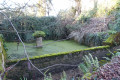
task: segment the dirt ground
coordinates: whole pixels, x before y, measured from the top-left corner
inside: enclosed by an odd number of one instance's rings
[[[80,80],[80,76],[81,78],[83,74],[81,72],[79,68],[73,68],[65,71],[67,78],[67,80],[76,80]],[[59,73],[52,74],[52,76],[53,80],[60,80],[63,75],[63,72],[59,72]],[[74,78],[75,79],[73,79],[73,78]],[[42,78],[42,80],[43,80],[43,79]]]

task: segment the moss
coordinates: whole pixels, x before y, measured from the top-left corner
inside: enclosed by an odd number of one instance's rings
[[[5,61],[6,59],[6,52],[4,46],[3,40],[4,39],[0,38],[1,45],[3,56],[4,54]]]
[[[115,44],[120,44],[120,32],[116,33],[115,40],[114,38]]]
[[[6,52],[3,45],[3,40],[1,36],[0,39],[1,44],[0,51],[0,72],[4,72],[4,70],[2,66],[2,53],[4,56],[4,61],[6,61]]]
[[[99,62],[100,66],[101,66],[108,62],[107,60],[100,60]]]
[[[73,54],[78,53],[82,51],[87,51],[92,50],[103,49],[111,47],[108,45],[104,46],[93,47],[81,50],[77,50],[68,52],[57,53],[47,54],[44,55],[31,57],[30,59],[36,59],[49,57],[53,57],[62,55]],[[11,60],[7,62],[9,63],[13,63],[18,61],[18,59],[14,59],[16,60]],[[26,58],[24,58],[20,60],[22,60],[23,61],[28,59]]]
[[[109,56],[112,54],[110,53],[105,54],[108,56]]]
[[[92,74],[91,73],[87,73],[81,78],[84,79],[88,79],[86,80],[91,79]]]
[[[116,45],[120,43],[120,32],[110,35],[110,37],[105,41],[102,43],[109,45]]]
[[[110,35],[110,36],[107,40],[103,42],[104,44],[113,45],[114,41],[114,39],[116,36],[116,34],[114,34]]]
[[[117,51],[112,52],[115,53],[117,53]]]

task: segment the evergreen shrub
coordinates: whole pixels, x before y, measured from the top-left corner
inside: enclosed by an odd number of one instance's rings
[[[33,34],[34,37],[36,38],[41,37],[45,37],[45,33],[42,31],[35,31]]]

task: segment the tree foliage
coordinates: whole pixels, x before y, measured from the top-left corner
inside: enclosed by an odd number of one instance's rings
[[[111,30],[115,31],[120,32],[120,1],[118,1],[116,6],[114,10],[112,12],[111,10],[111,15],[115,16],[115,19],[114,19],[110,22],[108,26],[110,30]]]
[[[40,17],[42,18],[36,17],[32,17],[28,16],[24,17],[25,16],[14,19],[11,19],[11,20],[13,24],[16,28],[20,34],[23,40],[26,41],[34,38],[33,37],[32,35],[34,31],[42,31],[46,33],[46,35],[45,39],[61,39],[66,37],[67,36],[66,33],[66,28],[62,25],[60,20],[58,21],[59,20],[55,17],[50,16],[48,17]],[[7,33],[4,33],[6,41],[7,40],[15,40],[13,39],[17,38],[16,34],[11,26],[11,24],[7,21],[9,20],[5,20],[4,19],[3,24],[0,28],[3,30],[9,31],[9,33],[5,32]]]

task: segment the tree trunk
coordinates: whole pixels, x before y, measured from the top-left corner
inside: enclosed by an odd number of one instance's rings
[[[76,4],[76,8],[75,6],[76,10],[76,15],[74,16],[78,17],[80,15],[81,11],[81,6],[82,8],[81,4],[81,0],[75,0]]]
[[[42,47],[42,37],[40,37],[36,39],[36,46],[38,47]]]

